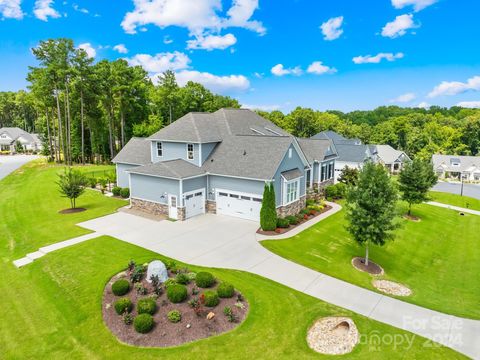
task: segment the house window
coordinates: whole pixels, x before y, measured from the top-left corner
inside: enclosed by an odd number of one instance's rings
[[[321,171],[321,182],[325,181],[327,178],[327,166],[326,164],[322,164]]]
[[[157,145],[157,155],[158,157],[162,157],[163,155],[163,147],[162,142],[158,142],[156,143]]]
[[[192,160],[194,159],[194,145],[192,144],[187,144],[187,159]]]
[[[292,149],[290,148],[288,152],[288,157],[291,158],[292,158]]]
[[[297,180],[299,179],[293,180],[286,183],[285,196],[285,203],[288,204],[295,201],[299,199],[299,180]]]
[[[333,177],[333,170],[334,168],[333,163],[330,163],[328,166],[328,179],[334,178]]]

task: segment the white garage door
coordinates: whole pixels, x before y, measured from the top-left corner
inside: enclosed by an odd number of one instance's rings
[[[228,215],[251,220],[259,221],[260,217],[260,211],[262,203],[262,196],[258,195],[238,192],[234,192],[226,190],[218,189],[216,192],[216,209],[218,214]]]
[[[201,214],[205,213],[205,191],[202,189],[200,189],[195,191],[187,193],[184,193],[184,202],[186,212],[184,217],[189,218]]]

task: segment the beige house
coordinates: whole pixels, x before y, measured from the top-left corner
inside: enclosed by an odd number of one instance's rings
[[[432,162],[434,169],[439,177],[444,180],[449,178],[458,180],[462,179],[465,181],[480,182],[480,156],[468,156],[446,155],[436,154],[432,156]]]

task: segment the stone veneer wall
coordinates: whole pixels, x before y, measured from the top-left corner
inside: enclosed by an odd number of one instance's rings
[[[169,214],[168,209],[168,205],[166,204],[161,204],[143,200],[132,198],[131,199],[131,208],[137,210],[145,212],[150,214],[157,215],[163,215],[168,216]]]
[[[186,219],[186,208],[184,207],[178,207],[177,210],[177,220],[182,221]]]
[[[281,218],[291,215],[295,215],[299,213],[304,207],[305,209],[306,201],[306,196],[303,196],[298,200],[290,204],[283,206],[279,207],[276,209],[278,218],[279,217],[283,217]]]
[[[216,202],[211,200],[207,200],[206,203],[206,208],[205,208],[207,213],[216,214]]]

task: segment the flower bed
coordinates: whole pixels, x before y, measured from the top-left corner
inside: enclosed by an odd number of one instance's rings
[[[245,320],[248,310],[248,303],[237,290],[233,291],[232,297],[217,296],[217,288],[223,289],[227,286],[215,278],[215,284],[208,288],[199,288],[193,278],[197,275],[185,269],[178,269],[174,266],[168,270],[169,278],[166,283],[156,287],[151,283],[147,282],[145,273],[138,275],[141,267],[137,265],[112,277],[104,289],[102,308],[103,318],[106,325],[119,340],[130,345],[150,347],[163,347],[176,346],[232,330]],[[127,279],[130,285],[128,292],[120,296],[113,295],[112,284],[121,279]],[[129,302],[124,300],[118,301],[128,298],[133,305],[130,312],[123,303],[125,310],[122,314],[117,313],[116,307],[122,311],[123,307],[114,305],[119,302]],[[131,277],[139,277],[140,281],[132,282]],[[186,291],[186,299],[182,293],[182,286]],[[174,279],[189,283],[182,285]],[[218,294],[223,295],[224,291]]]

